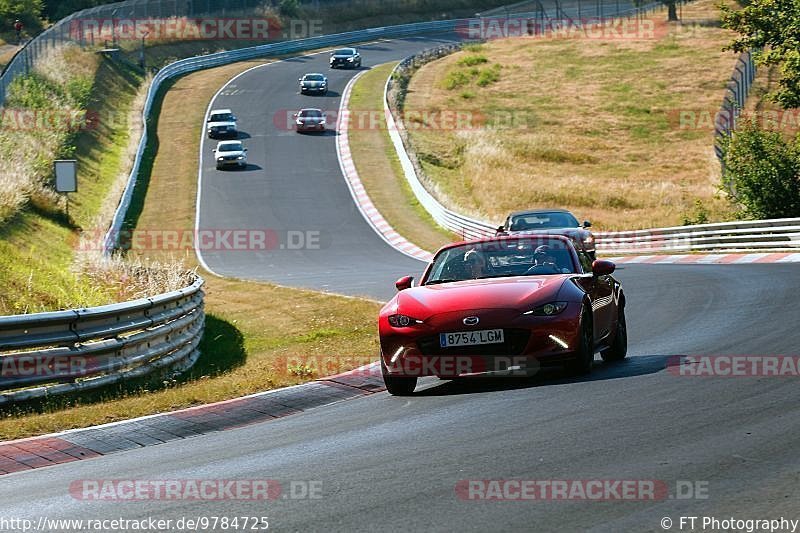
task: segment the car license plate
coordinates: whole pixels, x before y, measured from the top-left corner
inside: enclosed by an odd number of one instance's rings
[[[504,342],[504,333],[503,329],[494,329],[490,330],[482,330],[463,332],[440,333],[440,346],[444,348],[447,347],[476,345],[500,343]]]

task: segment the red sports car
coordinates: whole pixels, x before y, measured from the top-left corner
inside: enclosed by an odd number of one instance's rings
[[[586,251],[576,249],[571,239],[564,236],[541,234],[521,236],[501,236],[483,240],[450,244],[440,249],[426,269],[418,286],[412,287],[413,278],[407,275],[396,282],[398,293],[381,310],[379,320],[382,374],[388,391],[396,396],[412,393],[420,376],[433,375],[446,379],[473,374],[497,371],[521,371],[528,374],[542,366],[565,365],[572,374],[590,373],[596,351],[600,351],[604,361],[622,360],[627,353],[627,336],[624,310],[625,300],[620,283],[612,275],[616,265],[604,260],[592,261]]]

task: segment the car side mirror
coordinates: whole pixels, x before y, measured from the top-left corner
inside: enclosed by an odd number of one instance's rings
[[[413,276],[404,276],[396,281],[395,285],[397,290],[401,291],[412,287],[413,280]]]
[[[211,148],[213,149],[210,151],[215,152],[217,151],[216,148]]]
[[[592,224],[591,223],[589,220],[584,220],[583,225],[584,229],[585,228],[591,227]]]
[[[608,275],[612,274],[615,270],[615,265],[613,262],[606,260],[599,259],[592,262],[592,272],[594,276]]]
[[[298,116],[298,113],[294,113],[293,116],[295,118],[299,117]]]
[[[496,227],[496,233],[498,234],[505,233],[505,228],[503,225]]]

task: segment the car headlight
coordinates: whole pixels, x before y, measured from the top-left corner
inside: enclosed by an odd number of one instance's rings
[[[593,244],[595,240],[592,234],[589,234],[584,240],[585,243],[588,244]]]
[[[557,315],[564,311],[569,303],[558,301],[556,302],[551,302],[538,306],[533,309],[523,313],[524,315],[545,316],[552,316]]]
[[[406,315],[400,314],[393,314],[388,317],[388,320],[391,326],[396,327],[409,327],[416,324],[421,324],[424,322]]]
[[[237,157],[238,160],[242,160],[245,158],[243,157],[245,156],[241,155]]]
[[[326,122],[324,119],[320,121],[319,124],[321,125],[325,125],[326,123]]]
[[[348,57],[347,60],[350,61],[354,61],[354,58],[350,57]]]
[[[298,119],[297,121],[296,119],[296,125],[302,125],[303,123],[302,121]]]
[[[222,161],[225,159],[222,157],[218,157],[217,159],[218,161]]]

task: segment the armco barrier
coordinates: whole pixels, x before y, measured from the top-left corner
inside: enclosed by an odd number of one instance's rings
[[[606,252],[617,252],[702,251],[755,251],[770,252],[797,251],[800,247],[800,217],[751,221],[742,221],[661,228],[646,230],[595,233],[597,249]]]
[[[679,252],[704,251],[727,251],[731,252],[748,251],[772,252],[797,251],[800,247],[800,218],[731,222],[616,232],[594,232],[597,250],[604,253]],[[386,83],[384,93],[384,112],[386,117],[388,133],[397,153],[406,179],[419,202],[439,225],[465,239],[479,238],[494,235],[497,224],[465,216],[443,206],[424,185],[410,157],[403,139],[405,128],[401,120],[396,120],[391,105],[389,95],[396,72],[407,67],[441,57],[456,50],[457,46],[445,46],[424,51],[405,59],[396,66]]]
[[[91,308],[0,317],[0,390],[10,392],[0,393],[0,404],[95,388],[160,371],[175,374],[191,367],[199,355],[198,348],[204,327],[202,278],[198,278],[186,288],[151,297],[123,303]]]

